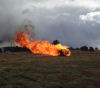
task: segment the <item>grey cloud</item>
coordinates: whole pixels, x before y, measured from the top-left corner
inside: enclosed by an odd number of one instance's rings
[[[100,23],[100,11],[95,11],[97,12],[92,12],[88,13],[85,15],[80,15],[80,19],[84,21],[83,22],[89,21],[93,22]]]
[[[79,19],[80,15],[83,15],[93,11],[94,10],[84,8],[82,7],[75,7],[68,5],[56,6],[53,8],[49,8],[45,7],[45,8],[38,7],[38,8],[34,5],[32,5],[40,2],[43,4],[46,0],[9,0],[0,0],[0,36],[0,40],[4,40],[13,39],[15,31],[20,29],[18,27],[24,23],[26,19],[30,20],[35,27],[35,39],[38,39],[47,40],[51,42],[56,39],[60,40],[61,43],[66,45],[75,47],[79,47],[83,45],[87,45],[100,46],[99,44],[100,36],[100,31],[99,29],[100,27],[98,23],[90,22],[83,23],[82,20]],[[74,1],[75,3],[75,0]]]

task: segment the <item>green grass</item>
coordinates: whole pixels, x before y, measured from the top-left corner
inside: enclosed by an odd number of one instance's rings
[[[100,54],[92,53],[93,54],[86,52],[82,54],[74,53],[69,57],[56,57],[44,56],[34,55],[27,53],[16,53],[16,55],[14,55],[0,54],[0,88],[100,88]]]

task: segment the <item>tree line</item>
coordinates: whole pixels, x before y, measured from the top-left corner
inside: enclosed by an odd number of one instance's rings
[[[75,48],[71,47],[68,49],[73,50],[77,50],[86,51],[95,52],[93,51],[97,50],[99,49],[97,47],[93,48],[92,46],[88,47],[86,46],[82,46],[79,48]],[[52,44],[54,44],[55,45],[60,43],[59,40],[54,40]]]
[[[99,50],[96,46],[95,48],[91,46],[90,47],[86,46],[82,46],[79,48],[75,48],[71,47],[68,49],[72,50],[76,50],[87,51],[93,52],[97,50]]]
[[[4,53],[9,51],[12,52],[32,52],[30,50],[25,47],[23,48],[17,46],[15,47],[4,47],[0,48],[0,53],[4,52]],[[82,46],[79,48],[75,48],[71,47],[68,49],[72,50],[76,50],[87,51],[93,52],[99,49],[96,47],[94,48],[91,46],[92,47]],[[55,40],[51,43],[55,45],[61,43],[57,40]]]

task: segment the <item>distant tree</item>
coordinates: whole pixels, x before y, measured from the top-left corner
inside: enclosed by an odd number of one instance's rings
[[[79,48],[81,49],[80,50],[84,51],[88,51],[88,47],[87,46],[83,46]]]
[[[78,48],[76,48],[76,50],[81,50]]]
[[[0,47],[0,53],[2,53],[2,49]]]
[[[93,47],[89,47],[89,51],[92,52],[94,52],[95,51]]]
[[[22,47],[5,47],[1,48],[4,49],[4,52],[10,51],[11,52],[30,52],[30,50],[25,47],[21,48]]]
[[[55,45],[60,43],[59,40],[54,40],[52,44],[54,44]]]
[[[95,50],[98,50],[98,47],[95,47]]]

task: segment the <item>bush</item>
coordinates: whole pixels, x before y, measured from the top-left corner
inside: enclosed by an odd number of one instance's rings
[[[89,51],[92,52],[94,52],[95,51],[93,47],[89,47]]]
[[[84,51],[88,51],[88,47],[87,46],[83,46],[79,48],[81,49],[80,50]]]

